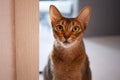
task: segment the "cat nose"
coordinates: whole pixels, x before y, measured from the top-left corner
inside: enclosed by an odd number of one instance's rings
[[[67,40],[69,37],[69,35],[64,35],[64,38]]]

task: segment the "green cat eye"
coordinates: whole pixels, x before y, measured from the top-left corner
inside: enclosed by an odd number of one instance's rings
[[[78,32],[79,31],[79,27],[78,26],[74,26],[72,30],[74,32]]]
[[[58,27],[56,27],[58,31],[62,31],[63,30],[63,26],[59,25],[56,26]]]

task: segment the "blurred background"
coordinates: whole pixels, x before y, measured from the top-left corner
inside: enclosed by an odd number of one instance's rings
[[[93,80],[119,80],[120,78],[120,55],[120,9],[119,9],[120,7],[119,2],[120,4],[120,0],[40,0],[39,3],[40,23],[39,21],[40,37],[39,38],[40,42],[39,46],[40,44],[39,67],[39,72],[43,72],[44,67],[47,63],[48,58],[50,51],[51,51],[54,39],[52,35],[52,33],[49,15],[49,7],[51,4],[56,6],[62,14],[63,16],[68,17],[73,17],[77,16],[77,15],[81,9],[87,5],[91,6],[92,10],[92,13],[90,21],[86,31],[84,35],[84,40],[86,48],[86,51],[89,57],[91,69],[92,69]],[[43,79],[42,75],[40,75],[40,79],[42,80]]]

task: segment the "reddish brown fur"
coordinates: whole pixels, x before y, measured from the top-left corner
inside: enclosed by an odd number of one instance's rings
[[[52,22],[53,33],[56,40],[55,40],[52,52],[51,53],[47,66],[45,67],[44,74],[44,80],[91,80],[91,74],[89,66],[89,61],[85,51],[84,44],[82,39],[84,30],[85,30],[88,24],[88,22],[90,18],[90,13],[91,11],[89,7],[84,8],[76,18],[64,18],[56,8],[52,5],[50,8],[51,24]],[[72,31],[75,26],[79,27],[78,28],[77,32],[74,32]],[[57,30],[57,26],[59,25],[62,26],[62,30]],[[70,44],[74,44],[67,47],[63,47],[68,45]],[[67,41],[67,43],[63,43],[66,41]]]
[[[75,18],[69,18],[71,19],[65,18],[64,18],[60,20],[55,23],[52,23],[54,36],[55,38],[60,40],[62,43],[64,40],[64,35],[71,36],[69,37],[73,40],[70,41],[74,41],[76,38],[77,37],[81,34],[79,33],[82,33],[84,31],[84,27],[82,27],[80,22]],[[61,32],[61,33],[56,31],[55,28],[57,25],[62,25],[64,30]],[[77,26],[82,30],[80,31],[76,34],[77,33],[72,32],[72,28],[75,26]]]

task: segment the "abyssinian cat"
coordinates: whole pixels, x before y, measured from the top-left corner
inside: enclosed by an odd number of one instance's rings
[[[44,71],[44,80],[91,80],[91,71],[89,67],[89,61],[87,56],[86,53],[84,46],[83,39],[83,35],[86,28],[88,24],[90,18],[91,12],[91,8],[88,6],[87,6],[83,9],[80,12],[76,18],[67,18],[63,17],[56,7],[53,5],[51,5],[50,8],[50,16],[53,32],[54,37],[55,39],[54,43],[53,48],[49,57],[48,63],[45,68]]]

